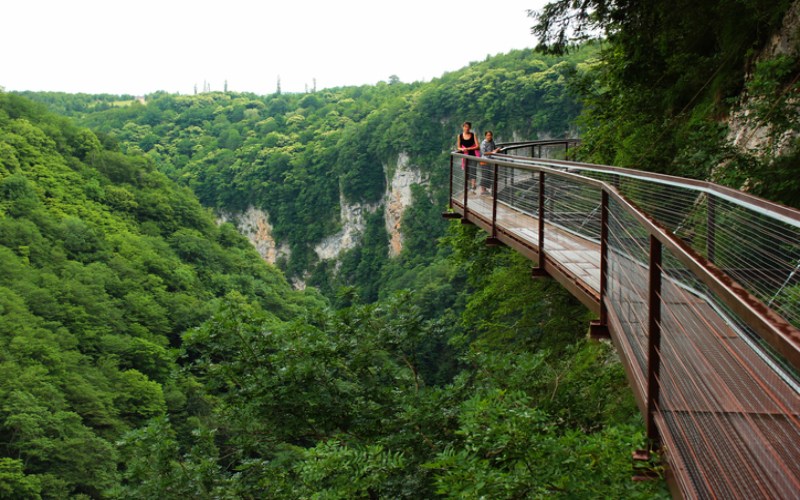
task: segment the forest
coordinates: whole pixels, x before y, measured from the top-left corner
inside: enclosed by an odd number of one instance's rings
[[[518,51],[492,58],[429,82],[405,84],[394,78],[372,86],[327,89],[303,94],[276,93],[266,96],[228,92],[209,92],[186,96],[158,92],[147,96],[147,106],[131,100],[129,105],[110,107],[106,95],[93,100],[83,95],[22,93],[74,118],[93,131],[113,149],[151,159],[160,171],[194,191],[203,205],[221,211],[241,212],[252,206],[269,212],[275,239],[289,246],[290,256],[278,264],[290,278],[310,273],[309,283],[331,291],[341,285],[313,252],[313,245],[340,229],[339,208],[341,203],[379,203],[401,152],[423,175],[429,188],[419,194],[431,203],[417,203],[416,210],[427,210],[422,226],[433,226],[432,239],[406,226],[407,256],[426,259],[436,253],[432,241],[444,234],[445,222],[434,217],[446,200],[446,155],[462,122],[468,118],[480,127],[493,128],[500,139],[569,134],[579,106],[566,87],[572,75],[581,72],[597,50],[589,46],[565,57],[535,54],[532,50]],[[375,246],[343,259],[340,276],[347,276],[346,284],[359,283],[359,293],[370,301],[378,297],[373,278],[388,263],[380,256],[385,246],[380,220],[374,218],[365,235]]]
[[[425,274],[428,280],[369,304],[352,292],[347,307],[336,307],[313,288],[295,292],[276,268],[267,265],[231,224],[216,225],[211,210],[202,206],[190,190],[173,182],[147,158],[106,148],[96,134],[23,97],[0,93],[2,152],[0,239],[5,271],[2,276],[0,431],[3,436],[0,495],[7,498],[180,498],[308,498],[509,496],[545,494],[651,496],[659,485],[631,483],[628,453],[642,438],[640,424],[618,362],[608,347],[584,341],[586,312],[554,283],[526,279],[527,262],[509,252],[486,248],[476,231],[456,226],[440,243],[450,258],[437,260]]]
[[[491,57],[426,83],[387,82],[298,94],[257,95],[229,92],[147,95],[145,105],[125,96],[0,91],[0,371],[0,498],[667,498],[664,481],[632,481],[631,451],[644,444],[643,424],[613,348],[585,337],[590,314],[554,281],[530,279],[530,263],[507,249],[487,246],[475,227],[447,223],[439,216],[445,204],[447,155],[462,121],[470,120],[502,141],[580,135],[582,159],[718,181],[797,206],[791,135],[799,125],[790,100],[799,63],[792,55],[760,61],[755,54],[781,22],[790,2],[714,2],[673,10],[664,1],[647,4],[587,2],[594,15],[577,15],[566,0],[550,3],[533,22],[542,47]],[[403,218],[401,255],[387,255],[389,239],[381,211],[368,212],[359,244],[332,261],[318,259],[313,245],[341,229],[341,203],[380,204],[401,154],[423,175]],[[218,214],[255,206],[269,213],[276,239],[289,245],[291,253],[271,266],[232,223],[219,223]],[[754,113],[770,123],[771,140],[758,153],[731,147],[725,118],[745,94],[786,98],[750,101]],[[604,31],[603,41],[571,40],[557,29],[566,15]],[[715,30],[700,29],[706,7],[715,14]],[[309,286],[298,291],[289,282],[299,277]],[[680,30],[681,47],[667,47]]]

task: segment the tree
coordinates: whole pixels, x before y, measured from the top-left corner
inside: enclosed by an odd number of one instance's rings
[[[8,458],[0,458],[0,498],[5,499],[19,499],[32,500],[41,498],[41,481],[35,476],[29,476],[24,473],[22,461]]]

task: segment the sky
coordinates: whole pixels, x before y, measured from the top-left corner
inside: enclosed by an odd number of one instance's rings
[[[0,36],[0,86],[8,90],[52,91],[143,95],[160,90],[188,94],[208,83],[212,90],[222,90],[227,79],[229,90],[267,94],[275,92],[279,76],[283,92],[300,92],[313,87],[316,78],[316,89],[350,85],[374,84],[395,75],[403,82],[427,81],[492,55],[535,46],[535,38],[529,33],[534,20],[527,16],[527,10],[541,8],[547,0],[406,0],[400,3],[377,0],[290,0],[286,1],[204,0],[195,1],[173,0],[3,0]]]

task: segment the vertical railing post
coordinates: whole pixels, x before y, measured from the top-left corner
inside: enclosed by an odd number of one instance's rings
[[[468,198],[469,184],[469,160],[462,158],[462,167],[464,171],[464,192],[463,196],[464,214],[465,219],[467,215]]]
[[[655,424],[655,415],[656,407],[659,403],[660,389],[659,381],[661,362],[661,293],[662,271],[662,244],[655,236],[650,235],[649,281],[648,312],[648,375],[647,398],[647,436],[651,449],[656,449],[660,447],[660,440],[658,431]]]
[[[707,194],[707,227],[706,244],[707,258],[709,262],[714,263],[715,259],[716,235],[716,201],[714,196],[710,194]]]
[[[546,272],[544,268],[544,260],[545,252],[544,248],[545,232],[545,175],[544,171],[539,171],[539,184],[538,207],[538,245],[539,251],[537,267],[533,269],[533,276],[539,276],[546,275]]]
[[[453,207],[452,201],[453,197],[453,174],[454,176],[453,167],[454,162],[452,154],[450,155],[450,159],[449,182],[449,193],[448,206],[451,211]]]
[[[510,183],[510,188],[509,203],[513,208],[515,201],[514,197],[515,187],[514,188],[515,181],[515,173],[516,169],[512,168],[511,171],[510,178],[511,182]]]
[[[492,230],[491,237],[493,241],[497,241],[497,232],[496,228],[497,214],[497,206],[498,202],[497,197],[498,187],[498,173],[499,167],[497,163],[494,163],[493,170],[492,197]]]
[[[454,168],[454,158],[451,152],[450,157],[449,186],[448,210],[442,213],[442,217],[448,219],[460,218],[461,215],[453,211],[453,200],[454,194],[453,190]]]
[[[601,192],[601,244],[600,267],[600,321],[602,325],[607,325],[607,309],[604,300],[607,289],[608,265],[607,256],[608,258],[608,205],[609,201],[607,193],[604,188]]]
[[[607,292],[608,268],[608,241],[609,237],[608,232],[608,208],[609,200],[607,190],[601,189],[601,212],[600,245],[600,272],[599,295],[599,308],[600,306],[599,320],[591,322],[590,327],[590,336],[595,339],[610,338],[607,315],[608,313],[605,301],[605,297]]]
[[[545,227],[544,223],[545,219],[545,175],[544,171],[539,171],[539,188],[538,211],[538,244],[540,248],[540,253],[543,253],[544,249],[544,235]]]

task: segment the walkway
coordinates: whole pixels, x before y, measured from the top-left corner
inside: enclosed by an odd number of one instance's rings
[[[480,173],[492,181],[494,191],[485,195],[472,194],[466,187],[461,155],[451,155],[451,216],[477,225],[489,233],[488,243],[508,245],[537,263],[534,273],[551,275],[600,317],[592,328],[595,335],[611,334],[646,422],[651,446],[661,452],[667,464],[667,478],[676,495],[691,498],[800,498],[800,385],[796,374],[800,361],[800,333],[794,325],[800,323],[800,213],[718,186],[689,180],[585,164],[498,154]],[[753,260],[752,249],[757,248],[760,256]]]

